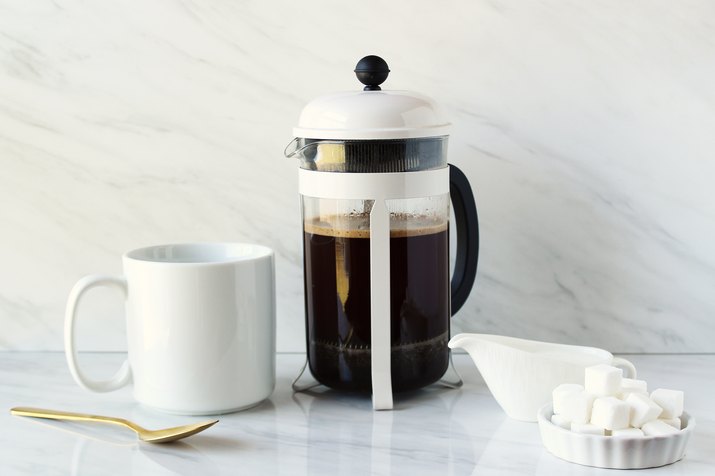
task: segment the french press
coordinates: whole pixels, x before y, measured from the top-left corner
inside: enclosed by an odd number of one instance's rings
[[[299,190],[302,204],[307,365],[317,382],[338,390],[372,392],[374,409],[392,409],[394,393],[416,389],[438,381],[449,367],[450,316],[461,308],[470,292],[476,275],[479,239],[477,213],[469,181],[458,168],[447,163],[448,122],[440,108],[429,98],[412,92],[382,90],[380,86],[388,77],[388,63],[376,56],[367,56],[359,61],[354,71],[365,89],[321,96],[304,106],[294,133],[295,138],[286,149],[286,156],[299,158]],[[450,199],[455,210],[457,241],[456,263],[450,287],[449,265]]]

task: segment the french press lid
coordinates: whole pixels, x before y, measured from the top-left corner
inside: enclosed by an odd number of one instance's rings
[[[362,91],[348,91],[321,96],[308,103],[301,112],[298,124],[293,130],[294,137],[310,139],[346,140],[373,140],[422,138],[446,136],[449,132],[450,124],[442,110],[434,101],[423,95],[409,91],[383,90],[380,85],[386,80],[390,71],[386,61],[377,56],[372,55],[362,58],[357,64],[354,71],[359,81],[365,85]]]

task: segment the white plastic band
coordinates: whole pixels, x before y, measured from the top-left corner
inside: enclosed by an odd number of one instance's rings
[[[299,190],[302,195],[317,198],[375,200],[370,216],[371,318],[371,367],[373,398],[373,409],[378,410],[388,410],[393,408],[391,377],[390,261],[390,232],[389,211],[386,204],[387,200],[425,197],[449,194],[449,167],[441,169],[417,172],[397,173],[348,173],[322,172],[299,169]]]
[[[385,200],[376,199],[370,214],[370,273],[371,319],[371,372],[373,408],[377,410],[389,410],[393,408],[391,376],[391,316],[390,285],[390,231],[389,212],[386,205]]]

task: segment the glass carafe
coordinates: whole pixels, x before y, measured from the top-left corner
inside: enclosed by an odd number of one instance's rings
[[[368,392],[372,390],[371,367],[370,216],[375,200],[323,198],[310,196],[310,190],[305,190],[302,198],[306,333],[308,362],[311,373],[320,383],[336,389]],[[416,389],[438,381],[449,365],[450,280],[449,269],[449,230],[450,194],[385,200],[389,213],[389,239],[390,353],[392,392],[398,392]],[[303,169],[323,172],[357,174],[412,173],[446,168],[447,137],[370,141],[296,140],[293,147]],[[468,196],[460,197],[471,201],[471,191],[467,190]]]

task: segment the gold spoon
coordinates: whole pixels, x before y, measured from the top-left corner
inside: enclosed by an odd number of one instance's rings
[[[25,407],[15,407],[10,410],[11,415],[60,420],[105,422],[126,427],[132,430],[138,434],[140,440],[151,443],[163,443],[175,441],[198,433],[214,425],[218,420],[209,421],[193,424],[157,430],[148,430],[126,419],[104,416],[68,412],[45,409]]]

